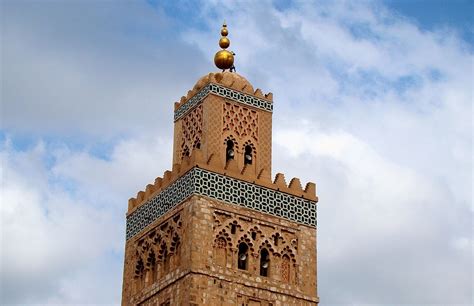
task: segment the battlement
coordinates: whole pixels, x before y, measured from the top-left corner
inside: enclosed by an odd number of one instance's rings
[[[195,151],[191,156],[184,158],[182,163],[174,165],[172,171],[165,171],[163,177],[158,177],[153,184],[148,184],[145,190],[138,192],[137,197],[129,199],[129,207],[127,215],[127,239],[131,238],[156,220],[192,195],[200,195],[231,204],[248,208],[280,217],[312,227],[316,227],[316,204],[318,200],[316,193],[316,187],[314,183],[307,183],[304,190],[299,179],[293,177],[288,185],[283,174],[278,173],[272,182],[269,172],[264,169],[255,174],[246,167],[240,170],[234,160],[229,161],[223,169],[214,154],[206,161],[200,149]]]
[[[253,86],[243,77],[236,73],[226,72],[210,73],[206,75],[199,79],[195,85],[192,90],[189,90],[186,96],[182,96],[179,102],[175,102],[175,111],[179,108],[198,93],[202,89],[208,84],[211,83],[219,84],[232,89],[266,100],[266,102],[271,103],[273,102],[273,94],[270,92],[265,94],[258,88],[254,90]]]
[[[303,189],[299,178],[292,178],[288,185],[287,183],[284,174],[278,172],[272,182],[270,173],[265,169],[261,169],[257,175],[252,169],[252,167],[246,167],[239,169],[235,160],[230,160],[223,169],[215,154],[212,154],[208,160],[204,158],[201,150],[196,149],[191,156],[184,158],[182,163],[173,165],[172,171],[166,170],[162,177],[157,177],[153,184],[148,184],[144,190],[138,192],[136,197],[129,199],[128,210],[127,214],[129,215],[141,205],[149,200],[166,188],[194,167],[198,167],[204,169],[240,180],[259,185],[274,190],[313,201],[318,201],[316,194],[316,185],[312,182],[308,182]]]
[[[187,95],[181,97],[180,102],[175,102],[174,107],[174,119],[175,121],[181,118],[197,105],[202,102],[205,97],[209,94],[213,94],[219,96],[266,111],[272,112],[273,108],[273,94],[271,93],[263,94],[261,90],[259,89],[254,90],[252,85],[243,77],[235,73],[225,72],[221,73],[210,73],[199,80],[193,88],[192,90],[188,91]]]

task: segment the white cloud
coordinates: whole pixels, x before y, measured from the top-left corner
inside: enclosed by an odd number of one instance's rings
[[[320,202],[318,209],[319,291],[323,304],[469,304],[472,300],[472,96],[472,54],[452,29],[442,28],[424,32],[408,20],[395,15],[378,2],[299,3],[282,12],[261,1],[253,3],[205,3],[194,13],[205,26],[176,34],[170,27],[178,22],[159,9],[153,13],[140,4],[129,10],[121,6],[114,12],[110,28],[103,29],[104,11],[96,7],[80,6],[78,11],[93,13],[91,18],[61,32],[57,24],[69,24],[69,16],[77,16],[74,12],[61,6],[52,14],[39,14],[29,10],[23,18],[18,12],[7,15],[10,28],[2,31],[2,42],[9,43],[2,55],[2,77],[5,127],[13,131],[85,134],[92,137],[85,143],[93,143],[107,134],[117,137],[105,158],[100,158],[86,150],[40,143],[31,150],[17,150],[7,144],[3,151],[3,201],[12,205],[2,205],[2,275],[2,289],[8,288],[9,301],[20,301],[22,287],[32,287],[31,299],[48,303],[114,302],[120,297],[121,253],[109,261],[110,252],[122,252],[126,200],[171,166],[171,103],[191,88],[217,49],[218,30],[223,19],[227,20],[238,71],[257,87],[274,92],[274,170],[317,183]],[[142,31],[150,28],[151,38],[124,35],[137,21]],[[87,250],[77,250],[77,243],[85,235],[92,237]],[[93,288],[106,283],[110,299]],[[173,38],[165,42],[154,37],[171,33]],[[32,244],[17,244],[33,238]],[[86,302],[84,291],[91,295]]]
[[[472,226],[472,55],[463,45],[452,29],[438,29],[433,32],[421,31],[413,24],[392,14],[381,5],[344,3],[316,5],[307,3],[282,12],[266,8],[266,4],[246,5],[231,8],[220,6],[216,10],[219,17],[227,16],[232,47],[246,46],[245,52],[236,52],[237,68],[255,78],[254,85],[274,91],[274,170],[287,172],[288,179],[294,176],[316,181],[320,198],[319,211],[319,285],[321,297],[325,304],[402,304],[469,303],[472,298],[472,250]],[[214,38],[209,34],[190,32],[187,37],[194,40],[205,51]]]
[[[109,160],[104,160],[85,151],[72,151],[64,146],[58,148],[40,141],[35,147],[25,151],[20,151],[12,147],[9,138],[4,144],[2,152],[2,204],[1,208],[2,228],[1,268],[2,272],[2,302],[8,304],[42,303],[63,304],[92,303],[119,301],[122,275],[125,216],[128,197],[132,197],[166,169],[171,159],[170,144],[155,138],[144,137],[140,139],[123,140],[113,148]],[[25,296],[22,288],[31,288]],[[98,288],[90,288],[94,283]]]

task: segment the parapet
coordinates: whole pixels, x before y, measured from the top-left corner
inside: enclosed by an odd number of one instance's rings
[[[316,194],[316,186],[313,182],[308,182],[303,189],[299,178],[292,178],[289,184],[286,183],[284,174],[278,172],[272,182],[270,174],[267,169],[260,169],[259,173],[254,173],[251,169],[246,167],[239,169],[235,160],[228,161],[224,168],[218,158],[213,153],[207,161],[200,149],[194,149],[191,156],[185,156],[180,164],[174,164],[172,170],[165,171],[162,177],[157,177],[153,184],[148,184],[144,191],[139,191],[136,197],[129,199],[127,216],[131,214],[139,207],[154,197],[169,186],[179,178],[186,174],[192,168],[196,167],[233,178],[242,181],[258,185],[273,190],[279,191],[294,196],[316,202],[319,200]]]
[[[179,102],[175,102],[174,107],[175,111],[178,109],[190,99],[194,96],[209,83],[219,84],[224,86],[241,92],[247,94],[252,95],[256,97],[264,100],[268,103],[273,103],[273,94],[271,93],[263,94],[260,88],[255,90],[248,80],[247,80],[242,76],[234,72],[220,72],[218,73],[210,73],[200,78],[191,91],[190,89],[186,96],[182,96]]]

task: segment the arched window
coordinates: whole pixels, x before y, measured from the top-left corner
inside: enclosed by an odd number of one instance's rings
[[[153,251],[152,250],[148,257],[146,265],[147,270],[146,271],[145,282],[147,286],[151,284],[155,281],[156,269],[156,259],[155,255]]]
[[[265,277],[269,276],[270,260],[269,252],[265,249],[265,248],[261,250],[260,255],[260,275]]]
[[[252,158],[253,160],[252,151],[252,147],[250,145],[246,145],[245,147],[244,156],[244,163],[245,165],[250,164],[252,164]]]
[[[179,236],[175,235],[172,240],[171,243],[170,252],[171,250],[171,260],[172,258],[171,266],[171,270],[173,270],[179,267],[180,263],[180,256],[181,258],[180,252],[180,248],[181,244]]]
[[[232,159],[234,159],[234,142],[231,140],[227,140],[226,149],[226,162]]]
[[[248,268],[248,247],[246,243],[243,242],[239,244],[238,253],[238,269],[245,270],[249,269]]]
[[[135,277],[134,292],[136,293],[140,291],[143,287],[144,281],[144,264],[142,260],[143,259],[139,259],[135,267]]]
[[[170,258],[170,254],[167,247],[166,243],[163,242],[160,248],[158,257],[160,265],[159,266],[160,278],[166,275],[169,271],[170,262],[169,264]]]
[[[290,281],[290,259],[288,255],[283,255],[281,263],[281,276],[282,280],[289,283]]]
[[[169,265],[170,257],[167,249],[165,249],[163,253],[163,276],[167,274],[169,270]]]

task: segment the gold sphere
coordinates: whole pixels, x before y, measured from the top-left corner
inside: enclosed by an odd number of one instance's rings
[[[223,27],[221,30],[221,35],[223,36],[227,36],[228,35],[228,31],[226,27]]]
[[[219,45],[221,48],[226,49],[230,44],[230,40],[226,37],[222,37],[219,41]]]
[[[233,66],[234,58],[233,54],[230,52],[226,50],[220,50],[215,54],[214,61],[216,66],[221,69],[226,70],[224,69],[229,69]]]

